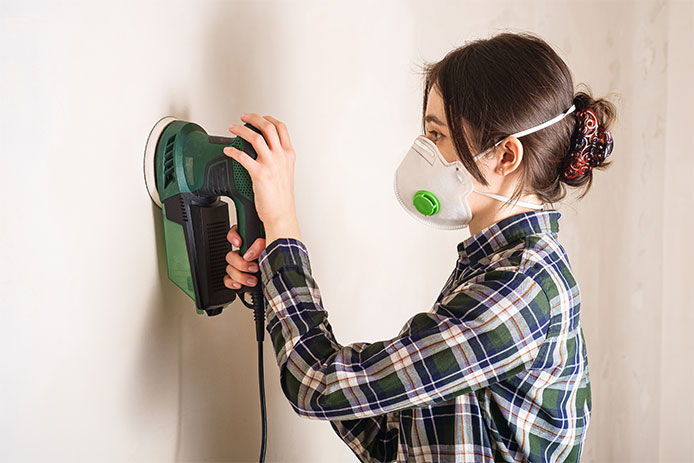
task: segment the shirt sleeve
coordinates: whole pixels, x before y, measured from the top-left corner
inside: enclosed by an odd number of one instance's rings
[[[334,431],[348,446],[360,461],[396,462],[400,431],[400,410],[370,417],[345,420],[337,420],[333,419],[329,421]]]
[[[485,273],[459,284],[428,312],[418,313],[409,319],[397,336],[383,341],[340,345],[334,336],[321,300],[320,292],[312,273],[307,249],[303,242],[293,238],[278,238],[268,245],[258,258],[266,306],[267,330],[271,338],[280,372],[281,388],[295,411],[300,415],[315,419],[346,420],[369,417],[448,400],[510,377],[531,367],[546,335],[550,319],[550,306],[543,290],[535,280],[520,272],[498,270]],[[388,431],[384,421],[382,432]]]

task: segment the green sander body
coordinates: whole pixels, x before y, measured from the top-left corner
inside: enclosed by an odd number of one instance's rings
[[[227,305],[235,300],[237,293],[250,292],[252,298],[263,298],[257,283],[255,287],[242,286],[239,290],[227,288],[223,279],[226,272],[226,254],[232,250],[226,237],[230,227],[228,206],[219,196],[227,196],[234,202],[237,215],[238,231],[242,239],[241,256],[259,236],[265,238],[265,232],[254,205],[254,194],[250,175],[242,165],[222,152],[224,147],[233,146],[257,160],[257,154],[252,145],[241,137],[210,136],[198,124],[165,116],[157,122],[150,132],[145,148],[144,171],[146,184],[151,198],[162,209],[168,278],[194,300],[198,314],[217,315]],[[251,305],[238,296],[247,307],[252,308],[258,301]],[[249,128],[262,135],[261,131],[246,123]],[[256,271],[257,282],[260,278]]]

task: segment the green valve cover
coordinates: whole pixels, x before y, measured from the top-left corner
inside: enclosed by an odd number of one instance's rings
[[[435,214],[439,212],[440,208],[440,204],[438,198],[432,193],[428,191],[424,190],[420,190],[415,193],[413,200],[413,204],[418,211],[422,214],[426,216],[430,216]]]

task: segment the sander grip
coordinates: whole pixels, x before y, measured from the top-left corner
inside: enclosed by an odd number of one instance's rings
[[[239,235],[241,236],[241,245],[239,249],[239,255],[243,256],[255,241],[259,238],[265,238],[264,226],[258,215],[257,211],[253,204],[252,204],[237,197],[233,199],[236,207],[238,228]],[[257,278],[256,288],[260,283],[260,271],[252,273]],[[242,286],[249,289],[254,288],[244,285]],[[257,260],[257,255],[254,260]]]

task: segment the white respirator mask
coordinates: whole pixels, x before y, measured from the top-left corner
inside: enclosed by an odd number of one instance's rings
[[[419,135],[396,170],[394,177],[394,192],[401,206],[411,215],[425,224],[435,228],[449,230],[465,228],[473,218],[467,199],[472,191],[510,204],[532,209],[542,209],[543,205],[511,200],[506,196],[474,190],[472,176],[459,159],[450,163],[445,160],[435,143],[423,135]],[[568,110],[552,119],[534,127],[510,135],[500,140],[491,147],[473,158],[475,162],[500,144],[505,139],[512,135],[519,138],[558,122],[576,109],[574,104]]]

